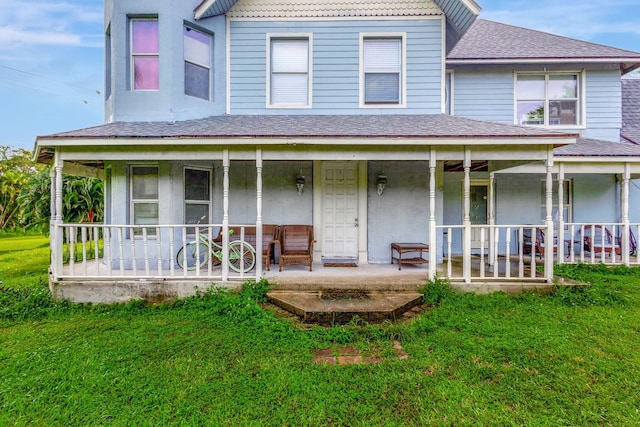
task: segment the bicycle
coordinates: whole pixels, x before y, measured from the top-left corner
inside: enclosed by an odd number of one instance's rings
[[[212,264],[217,265],[222,262],[223,254],[223,247],[214,240],[210,240],[206,234],[199,233],[197,241],[193,241],[186,244],[178,251],[176,258],[177,263],[181,269],[192,270],[199,269],[207,265],[209,254],[212,258]],[[229,267],[234,271],[240,273],[246,273],[254,268],[255,264],[255,249],[250,243],[241,240],[229,241],[228,262]],[[234,231],[230,231],[230,236]]]

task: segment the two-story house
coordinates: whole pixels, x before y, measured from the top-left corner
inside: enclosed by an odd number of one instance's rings
[[[417,266],[425,281],[437,274],[467,283],[491,280],[547,282],[552,278],[553,263],[581,260],[633,263],[630,253],[629,182],[640,170],[640,148],[622,142],[621,76],[640,66],[640,54],[478,19],[481,9],[473,0],[315,1],[215,0],[172,2],[106,0],[105,5],[105,125],[41,137],[36,140],[36,157],[52,164],[52,252],[51,283],[56,295],[81,300],[100,300],[99,291],[128,283],[128,297],[143,296],[144,286],[171,283],[178,287],[263,277],[267,266],[260,255],[250,272],[236,272],[227,265],[229,254],[222,249],[222,264],[207,261],[202,269],[182,270],[177,253],[186,242],[194,240],[196,227],[210,241],[220,232],[222,248],[254,227],[260,242],[264,224],[314,226],[313,274],[322,274],[323,263],[390,264],[394,255],[389,246],[395,242],[428,243],[428,267]],[[66,224],[61,199],[63,173],[85,174],[105,179],[105,224]],[[584,244],[589,235],[603,243],[606,229],[621,248],[597,250]],[[239,234],[228,236],[229,228],[242,225]],[[69,293],[71,285],[88,292]]]

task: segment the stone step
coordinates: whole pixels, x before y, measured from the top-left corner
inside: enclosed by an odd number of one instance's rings
[[[305,322],[329,325],[349,323],[356,316],[370,323],[396,319],[405,312],[418,305],[422,302],[422,295],[414,290],[410,291],[377,291],[357,289],[347,289],[327,288],[327,289],[307,291],[281,290],[272,290],[266,294],[270,302],[300,317]]]

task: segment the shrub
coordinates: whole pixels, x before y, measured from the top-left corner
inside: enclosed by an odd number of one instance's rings
[[[449,282],[447,280],[436,277],[435,279],[431,280],[425,285],[419,288],[418,291],[423,294],[423,300],[424,304],[435,306],[440,305],[443,301],[452,297],[455,293]]]

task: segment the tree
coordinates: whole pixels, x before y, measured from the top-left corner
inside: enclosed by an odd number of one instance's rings
[[[21,206],[20,197],[30,177],[45,167],[33,162],[31,152],[23,149],[15,149],[9,146],[0,146],[0,230],[10,229],[14,229],[20,225],[23,211]]]

